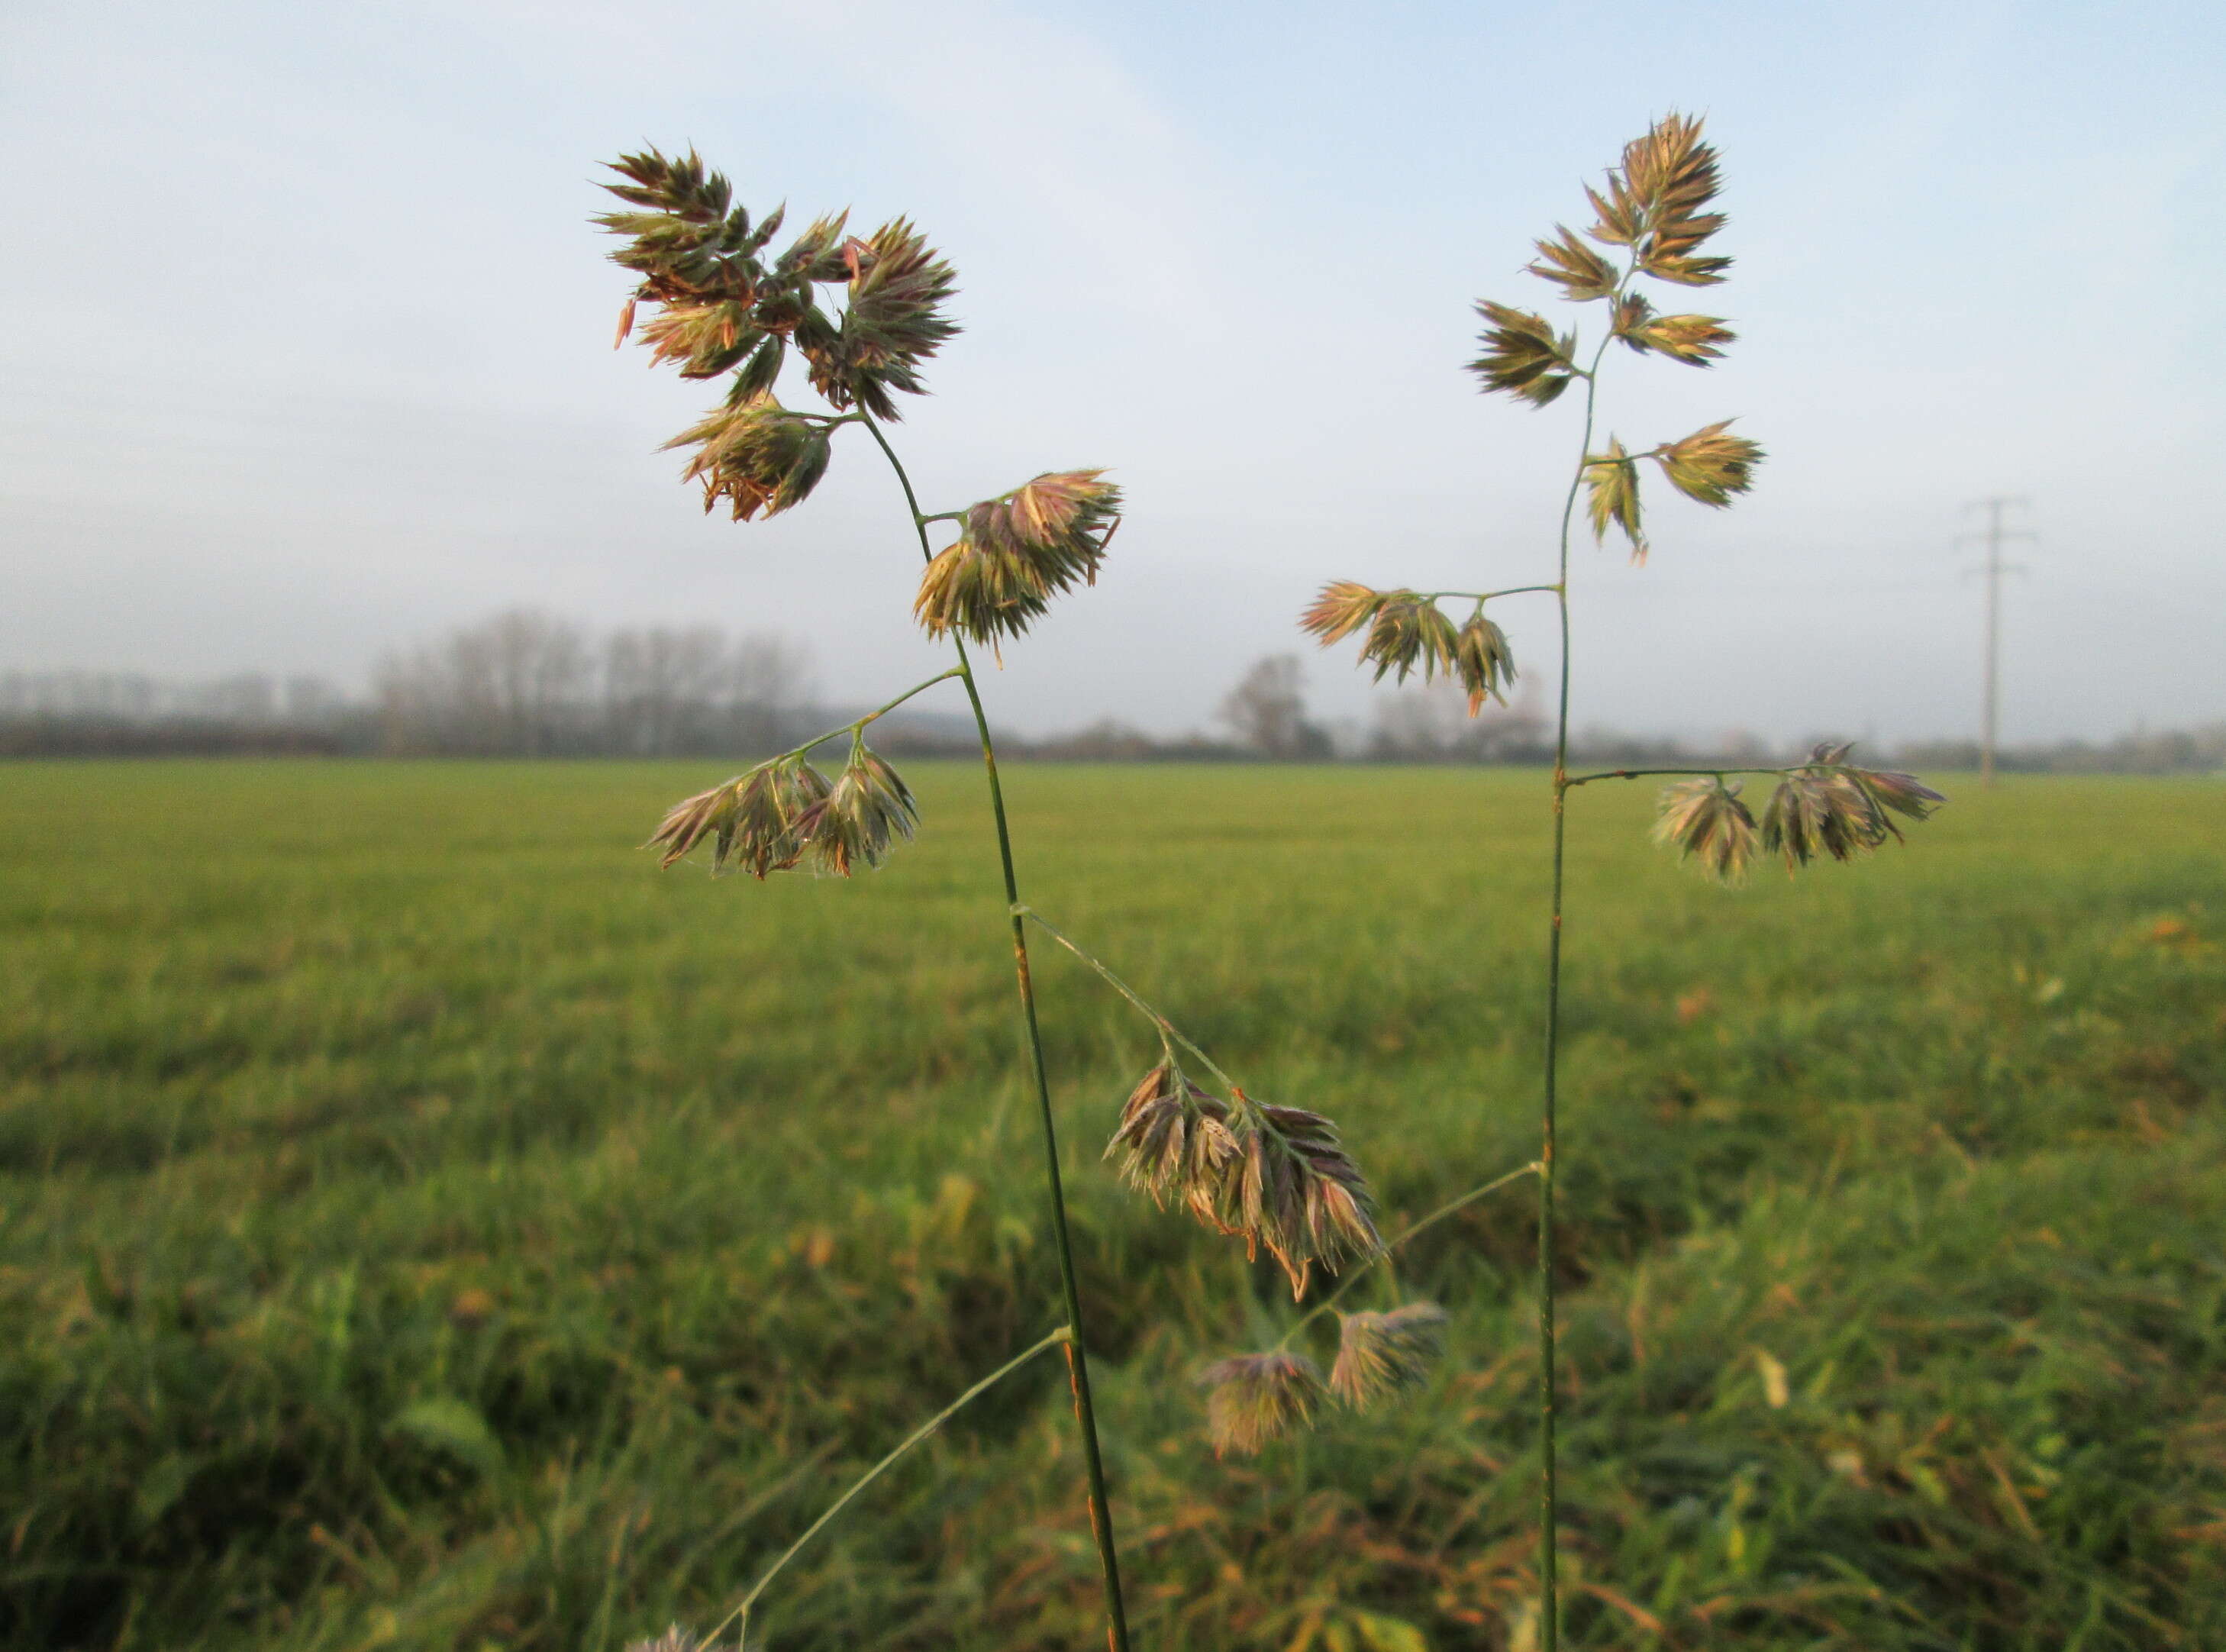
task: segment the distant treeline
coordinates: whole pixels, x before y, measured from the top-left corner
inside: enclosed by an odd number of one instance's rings
[[[185,686],[130,673],[0,673],[0,756],[272,755],[752,757],[781,750],[855,713],[817,699],[803,646],[774,632],[730,636],[716,626],[618,628],[600,633],[537,611],[512,610],[380,660],[368,699],[353,698],[322,678],[245,674]],[[1462,696],[1445,683],[1379,694],[1371,722],[1317,723],[1307,716],[1298,657],[1275,654],[1250,666],[1218,708],[1218,733],[1161,738],[1110,719],[1073,733],[1000,742],[1015,758],[1075,762],[1282,761],[1535,765],[1551,763],[1550,726],[1535,696],[1468,718]],[[2013,772],[2156,773],[2226,772],[2226,721],[2191,728],[2004,750],[1999,766]],[[1594,728],[1573,737],[1572,759],[1587,766],[1765,765],[1806,750],[1738,733],[1703,741],[1643,738]],[[879,725],[876,743],[894,754],[959,755],[975,751],[970,722],[962,716],[906,708]],[[1922,771],[1976,768],[1976,743],[1931,741],[1873,751]]]

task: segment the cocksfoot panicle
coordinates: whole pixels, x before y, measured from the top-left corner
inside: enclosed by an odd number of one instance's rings
[[[1387,1312],[1339,1313],[1339,1346],[1328,1382],[1332,1394],[1348,1406],[1363,1410],[1394,1395],[1422,1386],[1443,1347],[1447,1316],[1435,1303],[1416,1301]]]
[[[1303,1355],[1278,1350],[1223,1358],[1207,1368],[1197,1380],[1207,1392],[1207,1424],[1217,1455],[1256,1455],[1267,1445],[1293,1430],[1310,1424],[1326,1394],[1318,1366]]]

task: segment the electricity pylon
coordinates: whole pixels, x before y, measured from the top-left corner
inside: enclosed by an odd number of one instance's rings
[[[1987,788],[1994,785],[1999,715],[2000,585],[2004,572],[2028,572],[2020,565],[2003,563],[2000,554],[2005,539],[2034,540],[2038,536],[2029,531],[2005,529],[2001,521],[2007,507],[2028,505],[2030,501],[2020,497],[1995,496],[1966,505],[1967,510],[1986,510],[1988,522],[1983,533],[1959,535],[1958,543],[1975,538],[1985,543],[1988,557],[1982,568],[1970,571],[1982,574],[1986,581],[1986,605],[1981,752],[1981,781]]]

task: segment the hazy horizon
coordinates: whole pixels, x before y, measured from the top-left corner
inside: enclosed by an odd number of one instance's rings
[[[1577,555],[1578,722],[1668,734],[1840,729],[1912,740],[1976,731],[1981,615],[1969,500],[2027,496],[2007,598],[2002,738],[2011,746],[2226,719],[2226,562],[2204,501],[2226,403],[2206,294],[2226,151],[2226,22],[2189,3],[2124,12],[2064,5],[1502,12],[1481,7],[950,5],[924,38],[918,10],[882,3],[791,10],[479,0],[310,12],[270,4],[83,9],[29,0],[0,22],[0,142],[17,194],[0,350],[0,670],[318,673],[359,690],[376,657],[518,602],[596,625],[712,622],[803,639],[828,700],[868,702],[936,667],[908,619],[918,559],[877,454],[848,447],[811,504],[767,525],[703,518],[661,443],[716,395],[608,346],[626,283],[591,226],[598,162],[646,143],[699,149],[753,207],[913,216],[959,270],[961,323],[895,436],[932,509],[963,504],[1052,467],[1110,466],[1130,505],[1100,586],[1065,600],[985,684],[995,716],[1033,734],[1116,717],[1162,735],[1211,727],[1220,696],[1261,654],[1301,652],[1315,716],[1367,719],[1369,687],[1345,650],[1318,656],[1291,621],[1324,579],[1436,586],[1546,575],[1577,415],[1487,402],[1466,377],[1479,295],[1560,311],[1520,265],[1628,139],[1669,107],[1702,111],[1725,156],[1732,281],[1701,296],[1741,338],[1710,372],[1624,357],[1604,384],[1607,429],[1648,442],[1732,414],[1771,454],[1752,500],[1720,514],[1655,492],[1650,565],[1584,544]],[[1526,668],[1551,670],[1550,611],[1510,605],[1502,619]]]

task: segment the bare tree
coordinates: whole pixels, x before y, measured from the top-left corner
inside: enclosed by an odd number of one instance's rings
[[[581,747],[592,657],[578,627],[535,610],[513,609],[454,632],[441,642],[386,658],[377,670],[375,683],[385,743],[391,749],[489,754],[548,754]]]
[[[1285,653],[1265,657],[1253,664],[1224,700],[1218,715],[1243,743],[1273,759],[1286,759],[1327,755],[1327,736],[1305,720],[1301,669],[1296,655]]]
[[[603,720],[607,749],[617,753],[663,756],[703,749],[713,735],[712,723],[728,699],[732,670],[727,638],[716,626],[620,630],[610,634],[603,647]]]
[[[752,753],[778,750],[791,732],[791,725],[811,697],[809,650],[794,639],[773,632],[754,632],[742,635],[735,646],[729,666],[733,738],[741,750]]]

